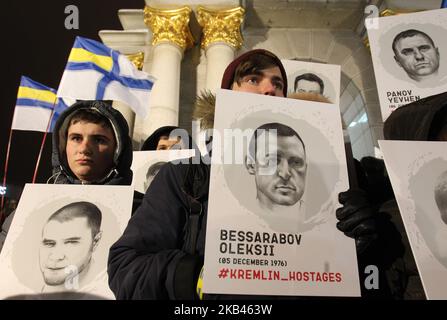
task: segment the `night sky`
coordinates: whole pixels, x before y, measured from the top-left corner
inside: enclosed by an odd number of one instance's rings
[[[122,30],[117,13],[119,9],[144,9],[144,0],[56,0],[31,1],[23,0],[21,1],[3,1],[0,13],[0,19],[2,36],[3,78],[0,88],[1,107],[0,118],[0,170],[1,184],[3,180],[8,139],[21,75],[25,75],[38,82],[53,88],[57,89],[71,48],[77,35],[100,41],[98,34],[99,30],[105,29]],[[7,185],[10,191],[10,196],[15,198],[25,183],[32,181],[34,169],[44,133],[14,130],[12,135],[12,139],[7,177]],[[51,135],[47,136],[36,182],[45,183],[51,174]],[[79,10],[79,30],[67,30],[64,23],[67,16],[64,12],[66,5],[76,5]]]

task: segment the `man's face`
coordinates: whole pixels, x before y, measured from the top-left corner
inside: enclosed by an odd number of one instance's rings
[[[56,220],[50,220],[45,226],[42,233],[42,241],[40,246],[39,255],[40,268],[46,284],[54,286],[64,284],[66,278],[73,270],[77,270],[77,274],[80,274],[90,262],[92,254],[98,243],[100,237],[100,233],[93,239],[91,228],[88,226],[86,217],[78,217],[71,220],[60,222]]]
[[[297,84],[296,92],[300,92],[313,93],[322,94],[320,85],[318,82],[301,79],[301,80],[298,81]]]
[[[411,37],[403,38],[396,43],[396,49],[397,53],[395,57],[396,62],[406,71],[409,77],[417,81],[423,80],[424,78],[433,74],[436,74],[439,68],[439,53],[438,48],[435,48],[425,36],[417,34]]]
[[[305,151],[302,142],[295,136],[277,136],[276,141],[274,133],[268,132],[268,141],[264,136],[265,132],[258,136],[257,143],[256,158],[253,165],[247,165],[248,172],[255,175],[255,181],[257,189],[257,196],[262,205],[271,209],[276,205],[289,206],[296,204],[301,198],[304,192],[306,172],[307,168]],[[276,164],[272,171],[268,168]]]
[[[245,76],[239,81],[240,85],[236,82],[233,83],[232,90],[237,91],[253,93],[274,96],[284,97],[283,89],[284,87],[284,81],[279,67],[272,67],[270,68],[264,69],[259,72],[255,74],[250,74]]]
[[[114,165],[113,159],[116,146],[116,142],[114,134],[111,129],[98,124],[80,121],[69,126],[66,147],[67,162],[71,170],[79,180],[89,182],[95,181],[105,177],[110,171]]]
[[[175,145],[180,142],[180,140],[179,138],[175,139],[169,139],[169,136],[161,136],[159,140],[157,145],[156,150],[168,150],[172,148]]]

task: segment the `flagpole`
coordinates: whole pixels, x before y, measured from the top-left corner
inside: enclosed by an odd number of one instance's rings
[[[12,128],[11,126],[10,130],[6,156],[5,163],[4,171],[3,184],[2,183],[3,190],[6,186],[6,181],[8,166],[10,150],[12,135]],[[0,216],[0,225],[3,221],[3,213],[4,203],[5,193],[7,192],[3,192],[1,197]]]
[[[53,106],[48,124],[44,135],[42,141],[39,152],[35,168],[33,176],[32,183],[34,184],[37,177],[38,168],[40,163],[40,161],[47,135],[51,125],[54,114],[54,110],[57,99],[57,96],[54,102],[53,101]]]

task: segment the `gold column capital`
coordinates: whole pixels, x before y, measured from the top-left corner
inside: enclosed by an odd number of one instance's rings
[[[190,31],[189,26],[190,15],[192,10],[187,6],[177,9],[159,9],[146,6],[144,10],[144,22],[151,30],[153,34],[152,45],[156,45],[160,43],[167,42],[175,44],[184,50],[193,46],[194,40]]]
[[[125,55],[134,65],[137,69],[141,71],[143,69],[144,59],[144,52],[136,52],[138,53],[131,54],[127,54]]]
[[[203,30],[202,48],[206,49],[210,44],[218,42],[223,42],[229,45],[235,49],[239,49],[242,45],[243,41],[242,36],[240,31],[240,27],[244,19],[245,10],[241,7],[231,8],[233,9],[217,10],[212,10],[199,6],[197,10],[197,19]]]

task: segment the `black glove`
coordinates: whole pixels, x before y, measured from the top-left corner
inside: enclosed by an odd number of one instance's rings
[[[376,221],[377,210],[372,206],[365,192],[359,189],[349,189],[348,191],[339,193],[339,201],[343,206],[336,210],[336,216],[339,221],[337,224],[337,228],[347,236],[355,239],[358,254],[362,254],[367,249],[372,246],[378,237],[378,227]]]

